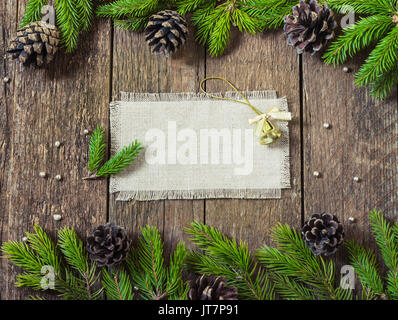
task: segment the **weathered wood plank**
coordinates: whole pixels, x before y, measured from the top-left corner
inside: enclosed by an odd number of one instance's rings
[[[199,81],[204,77],[204,51],[194,41],[192,36],[188,39],[187,43],[176,56],[169,58],[152,54],[147,46],[144,35],[121,30],[115,30],[114,39],[113,84],[113,99],[118,100],[120,91],[137,92],[161,93],[174,92],[199,92]],[[110,195],[109,220],[124,226],[128,227],[134,238],[140,234],[139,229],[147,224],[157,226],[164,237],[166,244],[166,253],[171,251],[180,240],[186,239],[182,232],[183,227],[195,219],[203,222],[204,216],[204,201],[175,200],[128,203],[118,202],[115,195]]]
[[[9,236],[8,216],[9,218],[8,200],[6,191],[8,187],[9,165],[9,156],[11,144],[10,136],[10,132],[12,124],[12,117],[10,116],[12,105],[12,98],[14,85],[12,76],[15,65],[6,58],[6,50],[8,45],[9,39],[15,31],[16,25],[16,18],[17,4],[11,0],[0,2],[0,19],[1,23],[0,38],[0,56],[1,54],[0,73],[1,88],[0,97],[0,139],[1,143],[0,148],[0,234],[0,243],[7,241]],[[9,285],[7,269],[9,265],[5,259],[0,259],[0,299],[6,299],[8,295]],[[9,83],[4,83],[3,80],[6,77],[10,78]]]
[[[390,218],[396,220],[398,216],[398,112],[396,91],[385,101],[376,101],[370,97],[367,90],[355,87],[353,75],[358,69],[362,59],[358,58],[348,66],[354,72],[345,74],[342,67],[334,68],[323,65],[319,58],[306,55],[303,58],[304,108],[304,165],[305,215],[307,219],[312,213],[327,211],[339,215],[346,229],[346,238],[368,243],[373,246],[369,230],[368,212],[374,208],[380,209]],[[314,178],[313,171],[320,171],[321,178]],[[349,224],[348,217],[356,218],[357,223]],[[330,123],[330,130],[322,127],[324,122]],[[359,183],[352,180],[356,176],[361,179]]]
[[[299,59],[295,53],[287,51],[280,32],[265,35],[249,36],[233,35],[234,39],[232,44],[226,55],[220,58],[207,58],[206,71],[207,76],[219,76],[227,78],[241,90],[277,90],[280,97],[287,96],[290,110],[296,119],[290,123],[291,183],[292,189],[282,191],[282,199],[274,200],[206,200],[206,223],[249,243],[249,247],[253,249],[269,242],[269,228],[280,222],[289,224],[293,226],[299,226],[301,222],[301,183],[300,168],[301,164],[300,155],[300,121]],[[208,82],[206,89],[210,92],[229,91],[230,89],[220,82]],[[284,52],[283,56],[279,52]]]
[[[11,143],[8,153],[9,161],[7,185],[9,240],[20,240],[26,231],[32,231],[34,224],[39,224],[54,235],[55,230],[65,225],[75,227],[78,233],[85,237],[97,225],[106,221],[107,193],[107,181],[86,182],[81,179],[86,174],[87,160],[88,137],[83,134],[85,128],[92,129],[100,122],[107,128],[110,78],[110,24],[105,22],[95,24],[90,33],[82,37],[77,51],[73,55],[58,54],[55,63],[43,69],[25,68],[17,64],[13,75],[14,83],[13,99],[8,112],[10,127],[8,132]],[[15,290],[13,286],[16,270],[10,265],[7,274],[7,284],[4,292],[7,299],[21,298],[26,296],[22,290]],[[23,13],[25,1],[19,1],[18,21]],[[56,223],[53,219],[53,214],[62,214],[62,221]],[[39,171],[46,171],[48,176],[44,179],[38,177]],[[63,144],[57,149],[54,144],[58,140]],[[62,182],[55,179],[57,174],[62,175]],[[14,33],[15,27],[9,30]]]

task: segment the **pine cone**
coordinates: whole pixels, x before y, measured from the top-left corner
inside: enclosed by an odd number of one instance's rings
[[[130,242],[128,239],[126,230],[112,223],[109,223],[105,226],[100,226],[94,230],[93,236],[88,238],[87,243],[88,241],[87,250],[90,255],[90,259],[96,262],[99,267],[107,266],[108,267],[115,265],[123,261],[127,256],[129,250]]]
[[[177,49],[185,43],[188,31],[186,20],[180,14],[175,11],[169,10],[164,10],[150,17],[149,22],[145,30],[146,35],[146,39],[153,52],[159,53],[163,53],[167,56],[171,53],[175,53]]]
[[[285,25],[284,30],[288,38],[288,45],[296,47],[298,54],[301,54],[305,51],[314,54],[327,44],[328,40],[334,37],[334,29],[336,28],[337,24],[333,17],[333,14],[326,4],[322,5],[323,6],[318,5],[316,0],[310,0],[309,5],[306,1],[301,0],[299,4],[293,8],[293,15],[289,15],[284,18]]]
[[[41,21],[37,22],[34,22],[18,30],[16,38],[12,40],[9,49],[6,51],[11,54],[14,59],[17,59],[26,66],[33,64],[39,67],[52,61],[58,48],[60,40],[60,34],[56,27]]]
[[[195,281],[190,281],[190,288],[188,292],[188,300],[237,300],[237,288],[233,287],[227,287],[225,278],[219,277],[202,275],[198,277]]]
[[[306,243],[314,254],[318,255],[322,254],[326,256],[331,255],[335,253],[338,246],[343,243],[344,237],[343,227],[336,216],[326,213],[320,214],[314,214],[309,221],[306,222],[302,230],[302,234]]]

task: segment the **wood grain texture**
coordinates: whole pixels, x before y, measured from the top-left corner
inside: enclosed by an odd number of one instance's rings
[[[113,85],[113,99],[118,100],[120,91],[135,92],[148,92],[152,93],[163,92],[199,92],[199,83],[204,74],[204,50],[194,42],[193,37],[189,37],[186,45],[175,56],[168,58],[151,53],[144,38],[144,35],[116,29],[114,34]],[[183,228],[195,219],[200,221],[204,221],[204,201],[182,200],[175,200],[128,203],[115,201],[116,195],[110,195],[110,201],[109,220],[127,227],[134,239],[140,234],[139,229],[147,224],[157,226],[163,236],[166,243],[166,255],[171,252],[179,241],[187,238],[183,233]]]
[[[56,229],[66,225],[74,227],[83,238],[96,226],[110,220],[127,227],[135,240],[139,234],[139,229],[147,224],[155,226],[160,230],[166,243],[166,255],[172,252],[179,240],[187,240],[182,228],[197,219],[220,229],[228,235],[247,241],[252,249],[270,242],[270,228],[280,222],[299,228],[304,215],[307,219],[314,212],[328,211],[337,214],[345,225],[346,236],[374,246],[374,242],[371,238],[367,216],[370,209],[379,208],[393,221],[398,218],[398,99],[395,91],[387,101],[375,102],[369,96],[367,90],[353,86],[353,74],[343,73],[342,68],[325,67],[319,57],[302,56],[302,70],[295,49],[287,48],[282,32],[274,32],[254,37],[234,33],[226,54],[219,58],[206,57],[203,48],[193,42],[193,29],[187,45],[174,57],[169,59],[151,54],[142,34],[112,29],[108,21],[97,22],[91,32],[82,37],[77,51],[71,55],[59,54],[55,63],[44,69],[25,68],[3,56],[10,39],[14,35],[26,1],[3,0],[0,4],[0,52],[2,59],[0,65],[0,81],[5,76],[12,78],[8,84],[0,83],[0,241],[19,240],[38,223],[54,235]],[[199,92],[199,81],[206,75],[226,77],[241,90],[277,90],[279,96],[287,96],[294,119],[290,124],[291,180],[292,188],[283,191],[281,200],[175,200],[144,202],[117,202],[114,195],[108,196],[107,181],[81,181],[87,173],[88,137],[83,134],[84,129],[92,130],[98,123],[109,129],[109,101],[119,98],[119,91],[146,92]],[[4,259],[0,259],[0,299],[24,299],[32,292],[14,288],[14,280],[17,270]],[[208,82],[207,91],[225,91],[230,89],[220,82]],[[54,222],[52,215],[59,212],[63,218],[61,222]],[[340,265],[345,260],[343,250],[335,259]],[[46,171],[48,176],[45,180],[38,177],[39,171]],[[350,66],[356,72],[362,58]],[[59,173],[64,178],[60,183],[53,178]],[[323,122],[331,123],[331,128],[327,130],[322,127]],[[357,223],[349,224],[348,217],[356,217]],[[300,112],[300,94],[303,98],[302,119]],[[53,145],[58,139],[63,145],[58,149]],[[321,172],[321,178],[314,178],[313,171]],[[362,180],[358,183],[353,181],[354,175]]]
[[[12,77],[14,88],[11,104],[8,110],[9,127],[8,131],[10,143],[7,154],[9,164],[7,170],[8,178],[6,192],[8,204],[8,235],[5,239],[20,240],[26,231],[32,231],[34,224],[39,224],[55,236],[55,230],[63,226],[72,226],[82,236],[89,234],[95,226],[106,221],[107,203],[105,195],[107,191],[107,181],[86,182],[81,179],[87,174],[88,137],[83,134],[84,128],[93,129],[101,121],[107,127],[110,77],[110,24],[104,21],[93,26],[91,33],[82,37],[77,51],[72,55],[58,54],[56,62],[43,69],[29,68],[16,64]],[[14,289],[15,268],[10,265],[6,274],[5,287],[0,289],[8,299],[26,297],[27,291]],[[24,9],[24,1],[19,1],[18,22]],[[62,214],[62,221],[58,222],[53,220],[53,214]],[[39,178],[39,171],[47,171],[47,179]],[[58,139],[61,143],[61,147],[57,148],[53,145]],[[62,181],[57,181],[54,177],[59,173],[62,177]]]
[[[9,240],[9,228],[8,224],[9,214],[9,206],[7,194],[10,163],[9,158],[11,143],[11,135],[12,117],[10,116],[12,108],[12,100],[14,84],[13,79],[14,64],[7,59],[6,53],[9,37],[15,32],[16,22],[17,2],[10,0],[0,2],[0,19],[1,23],[0,32],[0,53],[1,57],[0,64],[0,140],[0,206],[0,243]],[[0,259],[0,299],[6,299],[8,296],[8,277],[7,273],[8,263],[5,259]],[[6,76],[11,79],[8,83],[4,83],[3,80]]]
[[[386,101],[376,101],[369,96],[369,92],[363,88],[358,88],[353,84],[354,74],[359,68],[362,58],[346,66],[351,67],[352,73],[344,73],[342,67],[334,68],[323,65],[319,58],[305,55],[303,59],[304,113],[304,196],[305,215],[307,219],[312,213],[327,211],[339,216],[345,227],[346,239],[353,239],[374,246],[369,227],[368,212],[375,208],[382,210],[386,216],[396,221],[398,213],[398,119],[397,96],[396,90]],[[330,129],[324,129],[321,125],[325,122],[331,123]],[[321,173],[321,178],[315,178],[312,174],[315,170]],[[356,223],[349,223],[349,217],[356,217]],[[352,180],[356,176],[361,179],[359,183]]]
[[[289,224],[293,226],[300,226],[301,219],[300,132],[300,99],[299,58],[295,53],[286,50],[286,45],[281,33],[277,32],[255,36],[243,36],[235,32],[232,37],[232,43],[224,56],[219,58],[207,58],[206,71],[207,76],[219,76],[227,78],[241,90],[276,90],[279,97],[285,96],[288,98],[289,108],[295,118],[289,125],[290,132],[291,178],[292,189],[282,191],[282,199],[274,200],[206,200],[206,224],[217,227],[229,235],[247,241],[250,248],[256,248],[265,243],[270,243],[270,228],[274,226],[279,222]],[[224,83],[211,81],[207,83],[207,92],[231,91]]]

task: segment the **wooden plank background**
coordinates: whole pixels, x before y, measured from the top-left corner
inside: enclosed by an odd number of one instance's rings
[[[270,242],[270,228],[279,222],[298,227],[313,213],[327,211],[337,214],[345,224],[347,237],[371,244],[367,212],[374,207],[380,209],[394,221],[398,216],[398,116],[396,91],[386,102],[376,102],[369,98],[367,90],[354,87],[352,74],[323,65],[319,58],[306,55],[299,57],[292,48],[287,48],[282,32],[273,32],[256,36],[246,36],[234,32],[231,43],[225,55],[219,58],[207,57],[205,50],[194,42],[192,34],[187,44],[178,55],[170,59],[150,54],[142,35],[112,28],[109,21],[97,21],[91,31],[80,39],[78,50],[73,55],[59,54],[55,63],[45,69],[23,68],[4,54],[24,10],[24,0],[3,0],[0,4],[0,53],[3,58],[0,64],[0,78],[9,77],[10,83],[0,83],[0,241],[19,240],[38,223],[55,235],[55,230],[63,226],[73,226],[83,238],[97,225],[110,220],[126,227],[135,239],[141,227],[147,224],[156,225],[163,235],[168,253],[181,240],[186,239],[182,228],[195,219],[219,228],[227,234],[246,241],[254,248]],[[295,118],[290,125],[292,189],[283,191],[281,200],[175,200],[129,203],[115,201],[115,197],[108,195],[106,181],[87,182],[80,180],[86,173],[88,137],[83,134],[84,129],[93,130],[98,123],[109,129],[109,101],[118,98],[120,91],[146,92],[199,92],[199,81],[205,76],[225,76],[242,90],[277,90],[280,96],[286,96]],[[15,269],[4,259],[0,259],[0,299],[18,299],[27,297],[31,291],[14,288]],[[220,83],[209,82],[207,89],[211,91],[227,91]],[[62,221],[54,222],[52,214],[62,214]],[[354,61],[349,67],[354,71],[358,69],[359,63]],[[47,172],[47,179],[38,178],[39,171]],[[322,128],[324,121],[332,124],[330,129]],[[357,223],[348,223],[348,217],[356,217]],[[59,173],[64,178],[59,182],[53,178]],[[322,173],[318,179],[313,176],[313,170]],[[59,149],[53,145],[58,139],[62,144]],[[354,175],[360,177],[360,184],[353,181]],[[338,254],[337,262],[342,263],[342,254]]]

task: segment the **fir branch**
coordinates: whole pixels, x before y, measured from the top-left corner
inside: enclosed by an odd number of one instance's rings
[[[183,263],[185,259],[186,253],[185,247],[181,242],[178,246],[170,263],[169,269],[165,265],[163,255],[163,243],[158,230],[154,227],[145,226],[142,230],[142,235],[140,239],[138,248],[131,251],[127,259],[127,262],[131,276],[140,293],[141,298],[149,300],[174,299],[178,298],[182,300],[186,298],[185,294],[188,289],[182,278]]]
[[[382,211],[374,210],[369,213],[369,218],[371,222],[372,230],[376,240],[376,242],[381,250],[382,256],[386,265],[391,271],[398,272],[398,240],[395,235],[392,229],[383,216],[381,212]]]
[[[16,277],[15,286],[18,287],[28,287],[34,290],[43,290],[42,287],[41,280],[42,282],[43,275],[34,273],[21,273],[23,274],[18,274]]]
[[[66,259],[67,263],[80,272],[85,273],[89,271],[89,265],[87,253],[84,249],[82,241],[78,237],[74,230],[66,227],[61,229],[58,233],[59,240],[58,244],[60,248]]]
[[[96,299],[103,290],[99,290],[97,293],[93,293],[92,289],[97,281],[99,276],[96,276],[96,268],[94,264],[90,265],[87,253],[83,245],[83,243],[78,237],[75,231],[71,228],[66,227],[61,229],[58,233],[58,237],[59,239],[58,244],[63,254],[68,265],[75,269],[83,279],[83,281],[80,281],[81,287],[85,288],[85,291],[83,295],[84,298],[89,300]]]
[[[88,167],[90,171],[94,171],[99,168],[102,162],[104,161],[106,145],[105,140],[105,135],[104,131],[102,127],[98,125],[96,129],[93,133],[90,140],[89,149],[89,158]]]
[[[102,283],[105,289],[106,295],[109,300],[133,300],[134,296],[133,291],[131,280],[127,272],[122,268],[116,272],[112,271],[109,272],[105,269],[103,269],[103,279]]]
[[[387,289],[393,298],[398,298],[398,239],[396,235],[391,227],[387,222],[383,216],[380,211],[374,210],[369,213],[369,218],[371,221],[372,231],[375,237],[377,243],[381,251],[383,259],[386,265],[389,269],[387,276]]]
[[[279,295],[281,297],[287,300],[317,300],[317,297],[303,284],[299,282],[293,280],[289,277],[275,273],[271,276],[275,284],[275,288]]]
[[[25,11],[22,20],[19,27],[23,27],[31,23],[36,21],[40,21],[42,17],[42,8],[47,4],[48,0],[29,0],[26,5]]]
[[[229,285],[234,286],[238,288],[238,294],[241,299],[271,300],[275,299],[274,288],[268,276],[261,267],[256,264],[246,244],[242,242],[238,245],[235,239],[231,240],[215,229],[207,226],[199,222],[192,222],[190,228],[186,229],[187,234],[191,236],[191,241],[197,245],[198,249],[203,250],[204,254],[194,252],[190,254],[187,260],[188,266],[194,271],[199,273],[225,277]]]
[[[80,17],[81,25],[82,30],[88,30],[90,27],[93,17],[93,0],[77,0],[76,6],[77,6],[78,13]]]
[[[356,0],[327,0],[329,7],[337,12],[346,13],[347,6],[353,7],[355,14],[365,14],[374,15],[381,14],[388,15],[396,12],[396,6],[394,9],[394,6],[390,0],[374,0],[370,1]]]
[[[54,268],[54,270],[59,277],[62,274],[61,269],[61,259],[58,251],[55,244],[39,225],[35,225],[34,228],[35,233],[25,233],[28,239],[29,245],[37,254],[41,259],[43,261],[44,265],[48,265]]]
[[[119,173],[128,166],[135,160],[139,153],[143,148],[140,142],[136,140],[128,146],[124,147],[119,153],[114,156],[103,165],[96,173],[96,177],[109,177],[110,175],[114,175]]]
[[[344,63],[349,57],[353,57],[355,55],[361,50],[377,42],[382,37],[386,35],[394,26],[390,17],[379,15],[375,15],[369,17],[363,18],[352,26],[345,29],[343,34],[339,37],[329,46],[328,50],[324,55],[325,63],[335,65]]]
[[[118,0],[108,4],[100,6],[97,10],[97,15],[101,17],[110,18],[119,20],[125,18],[132,18],[130,17],[140,18],[147,17],[168,7],[166,5],[163,1],[157,0]]]
[[[84,24],[81,20],[78,9],[75,4],[73,0],[56,0],[54,4],[55,4],[57,16],[57,23],[61,33],[61,40],[66,52],[69,53],[73,51],[76,47],[80,30],[80,27]]]
[[[356,76],[355,84],[362,86],[365,86],[376,79],[381,76],[385,73],[390,71],[398,62],[398,28],[394,28],[376,47],[371,53],[366,61],[362,66]]]
[[[32,273],[36,273],[40,274],[42,268],[45,264],[41,258],[35,254],[35,253],[27,244],[22,242],[10,241],[11,242],[6,242],[2,244],[1,250],[6,258],[17,266],[28,271]]]
[[[350,298],[352,294],[342,295],[339,289],[335,288],[335,267],[332,261],[325,261],[322,257],[313,255],[311,251],[302,239],[299,233],[295,230],[286,225],[279,225],[272,229],[272,240],[276,243],[278,248],[274,248],[264,245],[258,252],[257,257],[264,265],[268,269],[273,273],[277,273],[285,277],[289,277],[294,281],[304,284],[309,285],[312,294],[322,299],[330,299],[334,300],[343,297]],[[297,294],[293,289],[291,295]],[[288,293],[283,292],[284,296]]]
[[[223,8],[216,8],[210,5],[200,9],[194,12],[192,16],[192,21],[195,26],[197,26],[196,40],[202,45],[206,45],[219,15],[223,12]]]
[[[212,2],[212,5],[215,5],[215,1],[211,0],[179,0],[177,3],[177,7],[179,12],[183,15],[187,14],[196,10],[204,6],[208,5],[209,2]]]
[[[298,4],[298,0],[247,0],[244,5],[242,5],[243,10],[247,12],[249,15],[258,19],[261,29],[274,29],[278,28],[282,26],[284,22],[284,17],[292,13],[292,7]],[[323,1],[317,1],[320,3]]]
[[[235,9],[233,12],[232,17],[234,23],[238,28],[240,32],[246,32],[251,34],[255,34],[260,28],[260,25],[258,20],[251,17],[248,13],[244,11],[239,9]]]
[[[217,19],[208,41],[208,48],[210,55],[214,56],[218,56],[222,54],[226,48],[230,38],[232,18],[232,14],[228,9],[227,11],[223,11],[221,15],[217,17]]]
[[[148,17],[142,18],[132,17],[125,20],[115,20],[114,23],[115,26],[124,29],[132,31],[142,31],[146,26],[149,20]]]
[[[2,251],[5,256],[17,266],[22,268],[24,272],[16,276],[16,285],[19,287],[29,287],[35,290],[45,290],[46,288],[42,286],[42,280],[44,275],[41,268],[51,266],[54,270],[54,289],[61,298],[68,299],[96,299],[100,298],[102,292],[102,288],[95,290],[90,290],[99,278],[95,276],[96,267],[94,263],[90,268],[88,265],[82,243],[77,237],[73,230],[69,228],[65,228],[60,231],[60,239],[58,244],[62,251],[59,252],[58,247],[40,227],[36,225],[34,229],[35,233],[27,233],[28,240],[27,243],[19,242],[7,242],[2,245]],[[65,253],[66,263],[64,263],[61,256],[61,252]],[[79,271],[77,276],[74,274],[73,269]]]
[[[363,289],[367,296],[367,299],[374,299],[378,296],[384,295],[384,291],[383,284],[378,268],[375,255],[370,251],[360,246],[353,241],[348,241],[345,245],[348,251],[350,262],[359,278],[362,285]]]
[[[394,68],[387,73],[377,79],[369,84],[371,90],[370,94],[374,97],[378,99],[385,99],[398,83],[398,66],[395,66]]]
[[[187,256],[187,252],[185,246],[183,242],[179,242],[173,255],[170,262],[169,268],[167,274],[167,282],[168,284],[166,290],[168,294],[170,300],[185,300],[187,295],[188,290],[189,288],[188,283],[185,283],[181,280],[183,276],[183,268],[185,260]]]

